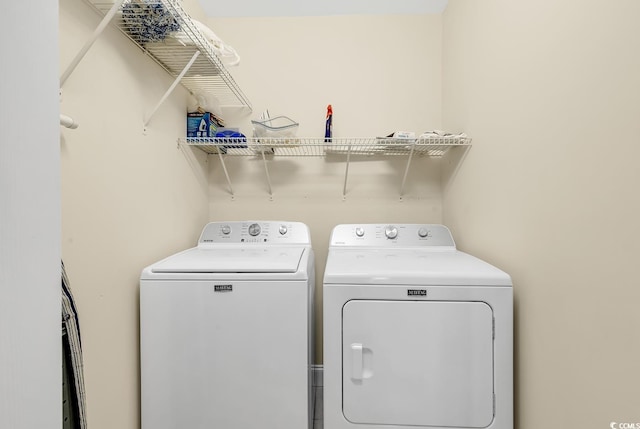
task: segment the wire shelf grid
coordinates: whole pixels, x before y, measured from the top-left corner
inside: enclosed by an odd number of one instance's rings
[[[181,6],[178,0],[125,0],[111,22],[173,77],[178,76],[197,52],[198,56],[186,73],[180,83],[192,93],[204,91],[214,93],[222,105],[251,107],[251,103],[235,81],[204,36]],[[90,4],[99,12],[105,16],[115,3],[86,0]]]
[[[221,154],[231,156],[254,156],[262,154],[280,156],[327,156],[332,154],[357,156],[362,155],[370,156],[375,155],[393,156],[414,154],[435,157],[441,157],[452,147],[470,145],[471,139],[464,137],[434,137],[413,139],[381,138],[334,138],[326,143],[323,138],[214,138],[192,137],[181,140],[186,144],[200,149],[209,154]]]

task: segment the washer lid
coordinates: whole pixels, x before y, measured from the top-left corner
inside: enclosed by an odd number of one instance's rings
[[[329,252],[325,271],[324,284],[375,284],[408,285],[511,286],[510,276],[497,268],[479,259],[460,251],[433,251],[413,248],[409,249],[369,248],[340,248],[332,247]]]
[[[235,248],[192,248],[165,259],[151,266],[151,273],[295,273],[298,269],[305,247],[237,247]]]

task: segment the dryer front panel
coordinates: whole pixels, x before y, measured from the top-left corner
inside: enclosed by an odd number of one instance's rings
[[[343,414],[350,423],[363,424],[483,428],[492,424],[494,413],[493,362],[493,312],[490,306],[481,302],[417,301],[351,300],[344,305],[342,313]]]

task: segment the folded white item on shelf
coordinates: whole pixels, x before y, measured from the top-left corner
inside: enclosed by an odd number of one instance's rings
[[[454,133],[447,133],[440,130],[434,130],[425,132],[418,137],[423,139],[430,138],[447,138],[463,140],[468,137],[466,133],[452,134]]]
[[[409,131],[397,131],[392,134],[393,139],[394,138],[403,139],[415,139],[415,132]]]
[[[240,61],[240,57],[235,50],[235,49],[228,44],[222,41],[209,27],[197,20],[191,18],[191,20],[196,27],[202,34],[210,45],[215,53],[226,66],[233,66],[238,65]],[[174,37],[178,40],[186,44],[194,44],[190,37],[182,31],[175,33]]]
[[[219,100],[213,93],[205,91],[198,91],[190,95],[187,104],[187,112],[210,112],[219,118],[222,118],[223,116]]]

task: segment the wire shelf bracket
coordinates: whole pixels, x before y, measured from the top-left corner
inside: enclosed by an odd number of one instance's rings
[[[409,169],[413,156],[415,148],[415,143],[411,145],[411,148],[407,162],[404,173],[400,189],[400,198],[402,201],[404,194],[404,190]]]
[[[222,165],[223,171],[225,175],[229,189],[230,194],[233,200],[235,196],[228,171],[226,167],[226,165],[224,161],[224,158],[221,151],[218,153],[221,165]]]
[[[175,88],[180,82],[185,75],[189,70],[200,54],[200,51],[196,51],[191,59],[180,73],[175,79],[172,84],[144,120],[145,131],[151,119],[156,112],[164,102],[168,96],[172,93]]]
[[[118,0],[113,3],[111,8],[107,11],[103,18],[90,37],[79,51],[63,73],[60,79],[60,86],[61,88],[84,57],[107,26],[112,20],[122,5],[127,0]]]
[[[346,165],[345,168],[345,174],[343,188],[342,197],[344,202],[346,199],[347,187],[347,183],[349,170],[350,160],[351,150],[352,148],[350,144],[347,151]]]

